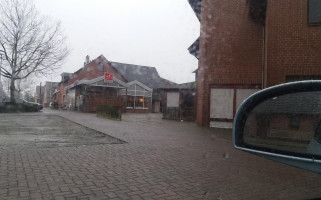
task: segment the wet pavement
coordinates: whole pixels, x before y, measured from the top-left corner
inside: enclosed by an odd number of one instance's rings
[[[35,145],[31,139],[40,136],[21,131],[15,136],[23,139],[11,139],[12,144],[0,150],[0,199],[212,199],[309,199],[321,197],[321,175],[274,162],[257,156],[234,149],[231,140],[230,131],[197,127],[194,123],[162,120],[160,114],[125,114],[122,121],[117,121],[99,118],[92,114],[64,111],[44,110],[43,112],[26,114],[30,119],[40,115],[42,122],[33,127],[40,132],[38,127],[56,123],[77,124],[74,134],[83,133],[84,137],[75,137],[61,132],[54,137],[59,139],[46,141],[56,145]],[[7,117],[11,118],[5,122],[6,126],[13,126],[19,130],[21,126],[21,118],[15,114],[0,114],[0,121]],[[96,130],[91,134],[83,130],[83,126]],[[108,135],[114,140],[120,139],[126,143],[110,142]],[[67,141],[68,145],[55,144],[60,140]],[[0,131],[1,146],[5,145],[1,138],[5,133]],[[100,140],[100,133],[106,134],[105,140]],[[53,138],[49,130],[46,137]],[[28,141],[28,136],[32,142]]]
[[[69,147],[83,145],[114,144],[121,144],[123,141],[86,127],[59,116],[52,115],[43,116],[45,115],[35,115],[31,116],[25,115],[16,115],[12,114],[10,115],[2,116],[0,119],[0,149],[11,147],[30,148],[38,148],[45,147],[43,148],[56,147]]]

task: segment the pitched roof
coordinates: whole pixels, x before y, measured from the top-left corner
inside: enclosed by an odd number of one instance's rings
[[[170,81],[161,77],[163,83],[165,87],[177,85],[177,83]]]
[[[162,89],[196,89],[197,87],[197,82],[193,81],[195,82],[189,82],[180,84],[176,84],[171,86],[168,86]]]
[[[201,8],[202,0],[188,0],[188,1],[192,8],[198,19],[200,20]]]
[[[194,55],[198,60],[199,58],[199,49],[200,41],[200,37],[195,41],[194,42],[188,49],[190,53],[190,54]]]
[[[131,82],[136,80],[153,89],[158,88],[164,87],[164,83],[162,79],[159,75],[155,67],[150,67],[137,65],[120,63],[116,62],[110,62],[111,66],[115,68],[121,76],[125,78],[128,82]]]

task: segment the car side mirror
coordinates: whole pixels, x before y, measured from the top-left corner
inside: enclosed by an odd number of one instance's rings
[[[316,172],[321,173],[321,81],[301,81],[299,82],[287,83],[262,90],[252,95],[243,102],[236,114],[233,127],[233,138],[234,146],[238,149],[260,155],[275,161]]]

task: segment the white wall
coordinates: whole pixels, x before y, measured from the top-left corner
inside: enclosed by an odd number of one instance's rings
[[[236,99],[236,108],[238,109],[239,107],[245,99],[254,93],[260,90],[258,89],[237,89],[236,94],[237,92],[236,96],[237,94]]]
[[[233,100],[234,90],[232,89],[223,89],[213,88],[215,89],[211,89],[210,108],[210,118],[216,118],[233,119]]]
[[[243,100],[250,96],[252,94],[260,90],[258,89],[237,89],[235,94],[234,94],[234,89],[226,88],[220,89],[222,88],[213,88],[212,90],[211,88],[210,107],[210,118],[228,119],[233,120],[234,95],[237,95],[236,96],[236,108],[238,109],[241,104],[242,104]],[[229,122],[211,121],[210,123],[210,127],[227,128],[232,128],[233,123]]]
[[[167,92],[167,107],[179,107],[179,92]]]

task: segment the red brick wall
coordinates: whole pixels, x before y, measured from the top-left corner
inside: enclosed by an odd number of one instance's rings
[[[57,98],[59,107],[63,106],[63,96],[66,94],[65,87],[73,83],[78,80],[86,79],[88,80],[96,78],[100,76],[103,76],[105,72],[114,73],[115,77],[122,81],[127,82],[123,77],[119,75],[117,71],[112,67],[110,65],[106,59],[102,56],[99,56],[99,57],[92,61],[88,64],[86,65],[78,71],[74,73],[72,77],[68,80],[68,83],[64,84],[61,83],[59,88],[60,92],[57,94]],[[104,65],[102,72],[98,70],[98,66],[101,61]],[[90,112],[91,111],[95,110],[95,108],[89,108]]]
[[[129,113],[150,113],[153,112],[149,109],[132,109],[126,108],[126,112]]]
[[[68,84],[68,85],[73,83],[78,80],[86,79],[88,80],[96,78],[100,76],[103,76],[105,72],[113,73],[116,78],[122,81],[127,82],[124,78],[119,75],[117,71],[112,67],[110,65],[106,59],[102,56],[99,56],[99,57],[92,61],[86,65],[80,70],[79,71],[74,73],[72,77],[69,79]],[[103,71],[99,71],[98,68],[99,63],[103,63],[104,64]]]
[[[103,89],[99,88],[96,88],[87,90],[88,95],[86,99],[86,112],[95,112],[97,108],[98,105],[107,105],[122,106],[124,111],[125,104],[123,96],[117,96],[117,91],[112,88],[105,88]]]
[[[58,90],[60,90],[57,94],[58,100],[57,98],[58,102],[57,101],[58,105],[59,108],[62,107],[63,103],[63,97],[66,93],[65,89],[65,85],[62,83],[60,83]]]
[[[321,26],[311,25],[308,24],[308,1],[304,0],[269,0],[268,2],[266,30],[266,47],[267,53],[266,64],[265,85],[267,87],[277,84],[284,83],[287,75],[321,75]]]
[[[245,0],[203,0],[202,4],[201,25],[200,52],[198,78],[197,125],[208,126],[209,124],[210,96],[210,84],[261,84],[262,80],[262,59],[263,37],[263,27],[249,20],[248,15],[248,7]]]

